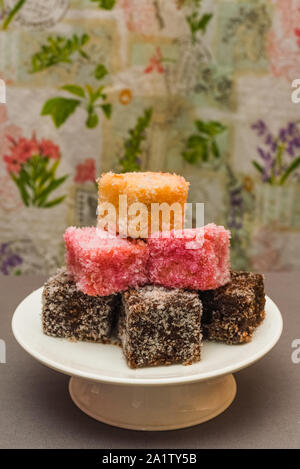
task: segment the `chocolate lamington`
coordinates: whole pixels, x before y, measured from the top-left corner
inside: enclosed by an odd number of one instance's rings
[[[249,272],[245,272],[231,271],[231,281],[227,284],[214,290],[203,291],[199,293],[203,306],[202,330],[204,339],[222,342],[229,344],[237,344],[249,342],[255,329],[263,320],[265,316],[264,308],[265,302],[264,282],[263,275]]]
[[[42,324],[44,333],[51,336],[76,340],[99,342],[105,343],[109,341],[115,320],[115,312],[117,300],[117,295],[105,296],[89,296],[78,290],[75,284],[68,274],[66,268],[62,268],[44,284],[43,297]]]
[[[118,333],[128,365],[132,368],[161,365],[169,365],[174,363],[191,364],[200,360],[201,352],[201,325],[202,305],[197,292],[180,289],[170,289],[160,286],[147,285],[143,287],[129,290],[122,294],[122,303],[118,327]]]

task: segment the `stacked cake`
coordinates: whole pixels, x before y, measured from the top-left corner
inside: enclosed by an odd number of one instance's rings
[[[189,364],[200,361],[202,338],[233,344],[244,343],[251,340],[253,332],[264,318],[264,290],[263,277],[259,274],[243,272],[230,272],[230,233],[224,227],[210,224],[200,228],[183,229],[184,210],[188,192],[188,183],[180,176],[173,174],[149,173],[104,174],[98,181],[99,193],[98,226],[82,228],[69,227],[65,232],[66,258],[66,267],[61,269],[45,283],[43,297],[43,330],[47,335],[105,343],[119,339],[128,365],[132,368],[176,363]],[[164,221],[156,216],[158,212],[154,210],[160,204],[168,204],[172,209],[167,231]]]

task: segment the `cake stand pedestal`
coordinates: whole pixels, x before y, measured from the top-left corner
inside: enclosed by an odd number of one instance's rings
[[[70,378],[69,389],[72,400],[84,413],[97,420],[115,426],[135,430],[153,431],[172,430],[192,426],[206,421],[215,417],[224,411],[232,402],[236,394],[236,383],[232,373],[218,378],[192,383],[175,385],[155,386],[130,385],[126,386],[111,384],[99,383],[75,377]]]

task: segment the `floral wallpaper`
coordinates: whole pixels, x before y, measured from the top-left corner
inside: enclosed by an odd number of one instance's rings
[[[152,170],[173,171],[184,175],[191,183],[190,202],[205,202],[205,221],[223,224],[232,231],[232,264],[234,268],[264,271],[299,269],[300,223],[300,108],[291,101],[291,82],[300,76],[300,0],[11,0],[0,1],[0,77],[6,85],[6,103],[0,103],[0,270],[3,275],[19,275],[29,273],[50,273],[63,262],[62,232],[69,223],[79,226],[95,224],[97,200],[96,178],[102,171],[113,170],[119,172]]]

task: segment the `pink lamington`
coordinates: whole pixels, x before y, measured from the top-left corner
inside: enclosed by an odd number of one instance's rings
[[[159,233],[151,235],[148,240],[149,254],[149,259],[148,266],[150,282],[168,287],[201,290],[215,289],[225,284],[230,281],[230,256],[229,252],[230,238],[230,232],[223,227],[213,224],[209,224],[204,227],[179,231],[172,231],[169,233]]]
[[[86,294],[93,296],[97,295],[102,296],[106,296],[127,289],[127,288],[146,284],[148,279],[147,274],[148,246],[142,241],[134,240],[132,241],[111,235],[100,229],[92,227],[81,228],[69,227],[65,232],[64,236],[66,247],[66,262],[69,274],[73,277],[79,290]]]

